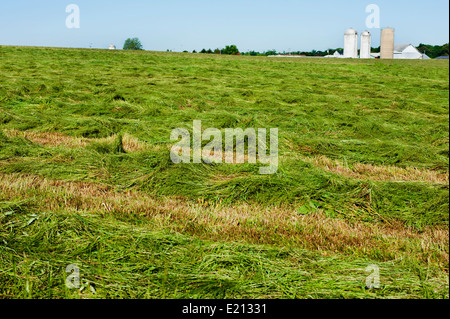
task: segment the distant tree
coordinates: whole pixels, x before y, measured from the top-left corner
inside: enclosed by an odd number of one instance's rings
[[[214,54],[221,54],[222,52],[222,50],[221,50],[217,48],[217,49],[214,50]]]
[[[192,54],[193,53],[197,53],[196,50],[193,50]]]
[[[445,56],[449,56],[449,43],[446,44],[442,46],[442,50],[441,55]]]
[[[236,55],[240,52],[239,51],[236,45],[229,45],[228,47],[227,45],[223,51],[223,54],[232,55]]]
[[[202,51],[200,51],[200,53],[205,54],[207,53],[206,49],[202,49]]]
[[[371,50],[372,53],[380,53],[381,49],[381,47],[374,47],[376,48],[372,47]]]
[[[205,52],[208,54],[213,54],[214,52],[210,49],[209,49]]]
[[[273,55],[277,55],[277,51],[275,50],[268,50],[270,51],[266,51],[264,54],[264,55],[269,56]]]
[[[123,49],[126,50],[143,50],[143,47],[139,39],[137,38],[129,38],[125,41]]]

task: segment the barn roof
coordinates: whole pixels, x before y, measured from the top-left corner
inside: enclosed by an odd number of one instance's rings
[[[408,47],[412,45],[410,44],[395,44],[394,47],[394,51],[398,52],[402,52]]]

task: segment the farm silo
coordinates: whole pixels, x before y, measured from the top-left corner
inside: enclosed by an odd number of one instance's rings
[[[380,58],[383,59],[393,59],[394,57],[394,46],[395,32],[393,28],[386,28],[381,31],[381,45]]]
[[[361,35],[361,39],[360,58],[363,59],[369,59],[372,57],[370,56],[371,50],[371,33],[368,31],[364,31]]]
[[[355,29],[351,28],[345,32],[344,39],[344,57],[347,58],[357,58],[358,56],[358,33]]]

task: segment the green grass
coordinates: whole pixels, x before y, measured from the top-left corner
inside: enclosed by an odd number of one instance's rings
[[[1,222],[9,231],[2,239],[6,246],[2,246],[0,261],[2,265],[0,285],[3,297],[26,298],[249,298],[380,298],[393,297],[397,298],[446,297],[447,291],[439,284],[446,278],[421,266],[391,262],[380,262],[382,286],[380,290],[372,291],[365,289],[366,268],[370,265],[370,260],[335,256],[322,256],[317,253],[304,250],[233,243],[212,242],[162,230],[154,230],[155,226],[123,221],[110,215],[97,216],[86,213],[59,211],[34,214],[20,210],[22,203],[17,203],[14,209],[2,214]],[[82,291],[65,289],[65,266],[75,264],[81,268]]]
[[[380,179],[360,178],[326,169],[308,160],[321,156],[344,163],[349,169],[361,164],[384,168],[416,169],[422,172],[448,176],[449,154],[449,61],[400,61],[321,59],[286,59],[147,52],[10,47],[0,48],[0,178],[17,176],[17,185],[9,188],[6,181],[0,191],[0,296],[6,298],[74,298],[93,295],[88,287],[80,294],[64,287],[65,266],[81,262],[83,281],[95,287],[96,298],[448,298],[448,248],[428,233],[443,232],[448,236],[449,184],[424,180],[392,178]],[[176,165],[170,161],[170,131],[179,127],[192,131],[193,120],[202,120],[202,128],[279,128],[280,167],[276,175],[259,175],[259,164],[227,165],[188,164]],[[349,236],[360,227],[393,227],[399,237],[385,239],[386,250],[376,247],[385,240],[378,232],[369,240],[377,244],[364,250],[351,240],[340,248],[324,244],[313,250],[314,243],[299,239],[306,233],[287,218],[280,221],[283,232],[258,215],[280,207],[298,216],[322,215],[330,223],[342,222],[350,228],[342,232]],[[95,205],[84,204],[92,195],[79,198],[71,192],[63,193],[49,186],[41,191],[20,180],[29,176],[64,182],[77,181],[108,188],[108,194],[138,192],[152,200],[174,199],[186,208],[203,202],[187,216],[167,213],[167,219],[159,220],[157,215],[138,212],[139,204],[130,208],[125,219],[120,211],[126,208],[113,197],[101,200],[92,194]],[[224,208],[251,205],[255,215],[238,226],[246,232],[237,231],[232,221],[207,208],[216,206]],[[12,134],[13,130],[27,133],[62,134],[69,139],[87,140],[86,145],[69,146],[47,143]],[[365,267],[378,263],[382,272],[382,290],[365,291]],[[144,147],[138,151],[126,151],[126,136],[130,136]],[[118,208],[106,212],[102,206],[107,201]],[[311,233],[321,234],[321,226],[314,224]],[[157,210],[158,203],[153,203],[144,210]],[[411,232],[415,238],[402,237],[403,231]],[[217,234],[224,226],[226,230],[221,239]]]

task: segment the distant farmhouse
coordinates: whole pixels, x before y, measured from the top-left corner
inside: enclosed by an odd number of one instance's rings
[[[396,44],[394,47],[394,59],[430,59],[426,54],[422,54],[418,49],[411,44]]]
[[[388,27],[381,30],[381,37],[380,52],[372,52],[372,34],[366,30],[359,36],[358,31],[353,28],[350,28],[345,31],[344,38],[344,49],[335,51],[334,53],[323,56],[315,56],[313,57],[336,58],[369,59],[408,59],[425,60],[432,59],[425,53],[421,53],[416,47],[411,44],[395,44],[395,29]],[[271,55],[268,57],[308,57],[305,55],[301,55],[284,54],[280,55]],[[448,56],[442,56],[435,59],[448,59]],[[307,56],[310,58],[313,56]]]
[[[342,58],[343,56],[343,51],[336,50],[338,51],[335,51],[333,55],[326,55],[325,58]]]

